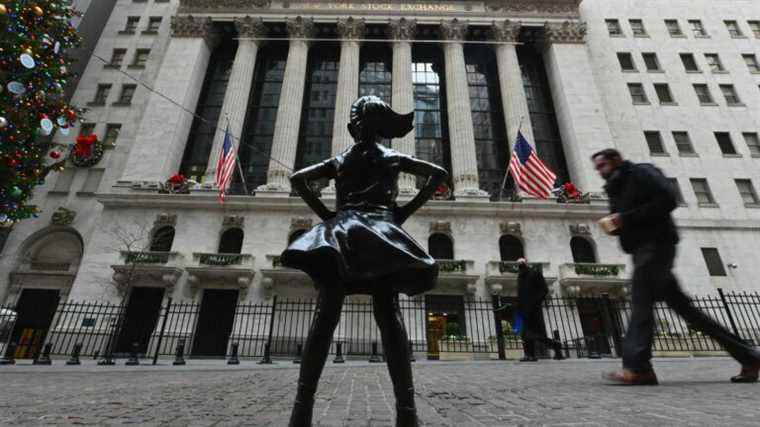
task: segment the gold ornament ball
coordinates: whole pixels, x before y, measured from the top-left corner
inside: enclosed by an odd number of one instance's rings
[[[7,14],[7,8],[4,4],[0,4],[0,14],[4,15]]]
[[[42,8],[38,6],[34,6],[32,9],[34,13],[38,16],[42,16],[43,14],[43,10]]]

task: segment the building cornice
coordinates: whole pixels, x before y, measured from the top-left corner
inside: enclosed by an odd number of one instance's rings
[[[172,38],[204,38],[209,46],[213,46],[218,39],[217,34],[214,29],[212,18],[206,17],[197,17],[190,15],[186,16],[173,16],[171,22]]]
[[[557,44],[584,44],[587,30],[586,24],[583,22],[578,22],[564,21],[566,22],[558,23],[546,22],[544,26],[544,34],[546,45]]]
[[[520,22],[508,20],[499,22],[495,20],[492,26],[493,37],[495,41],[504,42],[516,42],[519,38],[520,33],[522,26]]]
[[[260,17],[253,18],[249,16],[246,16],[242,18],[237,18],[233,21],[238,32],[238,36],[242,38],[264,38],[268,33],[268,28]]]
[[[364,19],[356,19],[350,16],[347,18],[342,18],[337,20],[337,31],[341,38],[345,40],[358,40],[364,37],[366,27]]]

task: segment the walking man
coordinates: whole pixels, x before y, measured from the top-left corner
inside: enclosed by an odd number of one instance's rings
[[[760,352],[749,345],[692,305],[688,296],[684,294],[672,272],[677,243],[679,239],[671,214],[677,205],[677,198],[671,185],[658,168],[650,164],[635,164],[624,160],[618,150],[606,149],[591,156],[596,169],[606,182],[605,189],[609,197],[611,215],[606,218],[608,233],[619,236],[622,249],[633,256],[634,270],[632,282],[632,312],[623,346],[623,369],[605,374],[605,378],[613,382],[628,385],[657,385],[657,378],[651,364],[655,320],[653,310],[656,301],[664,301],[694,328],[712,337],[735,359],[742,365],[740,374],[731,378],[732,382],[757,382],[760,369]]]
[[[536,353],[536,343],[541,342],[557,351],[556,359],[561,357],[561,349],[558,343],[546,337],[545,329],[541,320],[541,306],[548,293],[548,287],[540,268],[531,268],[524,257],[517,260],[519,269],[518,280],[518,296],[517,315],[523,317],[523,325],[522,336],[524,352],[524,357],[519,361],[524,362],[534,362],[538,360]]]

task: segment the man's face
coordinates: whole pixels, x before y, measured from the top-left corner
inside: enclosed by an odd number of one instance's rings
[[[594,158],[594,162],[595,168],[599,174],[603,179],[608,180],[621,162],[617,159],[614,160],[608,159],[603,156],[598,156]]]

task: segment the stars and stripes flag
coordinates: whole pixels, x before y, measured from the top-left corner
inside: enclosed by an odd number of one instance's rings
[[[224,140],[220,152],[216,168],[216,184],[219,190],[219,199],[222,204],[225,198],[225,194],[228,188],[233,176],[237,159],[237,151],[233,142],[233,139],[228,126],[225,132]]]
[[[518,131],[517,138],[511,158],[509,169],[519,189],[537,198],[546,199],[550,196],[556,179],[556,174],[549,169],[538,157],[535,151],[528,142],[520,131]]]

